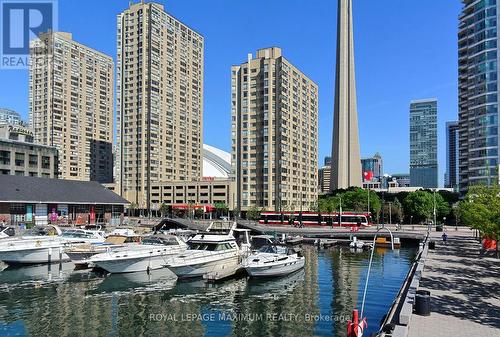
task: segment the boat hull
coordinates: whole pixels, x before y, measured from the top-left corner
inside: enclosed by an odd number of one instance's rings
[[[68,256],[78,269],[87,268],[91,265],[89,259],[93,256],[101,252],[96,251],[90,252],[79,252],[65,251]]]
[[[206,262],[202,262],[193,264],[181,265],[168,265],[168,268],[173,272],[180,278],[191,278],[202,277],[206,274],[220,272],[227,270],[231,268],[239,268],[239,255],[234,255],[232,256],[226,257]]]
[[[50,248],[45,247],[43,248],[37,248],[31,249],[10,251],[6,251],[0,252],[0,260],[10,265],[13,264],[39,264],[44,263],[63,262],[71,260],[66,253],[65,254],[62,247]]]
[[[154,270],[164,268],[164,266],[168,257],[164,255],[156,255],[158,256],[138,257],[127,259],[114,260],[92,261],[96,266],[101,268],[111,273],[126,273],[146,271],[150,270]]]
[[[305,263],[305,259],[301,258],[293,261],[279,264],[274,264],[270,266],[256,265],[255,266],[249,265],[245,267],[248,274],[252,277],[271,277],[282,276],[290,274],[299,270],[303,268]]]

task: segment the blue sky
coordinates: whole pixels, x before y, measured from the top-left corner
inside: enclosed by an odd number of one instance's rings
[[[461,5],[459,0],[354,0],[355,50],[361,156],[370,156],[378,151],[383,155],[385,173],[408,172],[409,159],[408,114],[410,100],[434,97],[438,98],[440,180],[442,184],[445,167],[445,121],[457,119],[457,26]],[[282,48],[284,56],[319,85],[319,153],[320,161],[331,152],[336,32],[336,0],[254,0],[250,2],[241,0],[162,0],[167,11],[200,33],[205,37],[205,81],[204,142],[226,150],[230,150],[230,66],[244,62],[247,54],[263,47],[278,46]],[[74,40],[116,57],[116,15],[128,6],[128,0],[59,0],[59,30],[72,32]],[[0,70],[0,106],[16,110],[28,119],[28,73],[24,70]]]

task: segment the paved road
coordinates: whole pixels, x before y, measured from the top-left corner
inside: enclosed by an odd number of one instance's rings
[[[470,236],[470,231],[458,231],[448,230],[449,240],[446,246],[441,242],[437,243],[436,250],[430,250],[419,289],[426,289],[431,291],[431,303],[432,311],[431,316],[424,316],[412,315],[409,331],[409,337],[430,337],[453,336],[457,337],[466,336],[496,337],[500,336],[500,261],[492,257],[479,257],[479,243]],[[435,237],[441,233],[432,233]]]

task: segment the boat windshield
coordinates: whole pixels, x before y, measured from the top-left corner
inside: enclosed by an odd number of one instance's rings
[[[168,238],[156,237],[144,237],[142,240],[142,244],[145,245],[179,245],[178,241],[174,238],[172,237]]]
[[[191,250],[195,250],[214,251],[221,251],[231,249],[234,247],[229,243],[216,243],[196,242],[192,242],[187,244],[189,245],[188,249]]]
[[[63,237],[70,238],[90,238],[94,238],[94,235],[91,233],[86,232],[82,231],[68,230],[69,231],[64,231],[61,236]]]
[[[283,254],[287,254],[288,250],[287,251],[287,247],[281,246],[264,246],[259,249],[259,252],[264,253]]]
[[[29,229],[25,231],[22,235],[25,236],[40,236],[57,235],[57,232],[52,228],[34,227],[36,228]]]

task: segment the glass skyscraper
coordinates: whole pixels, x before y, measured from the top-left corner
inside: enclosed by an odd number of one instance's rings
[[[22,123],[22,121],[20,115],[15,111],[8,109],[4,108],[0,108],[0,124],[5,124],[18,125]]]
[[[383,164],[381,155],[377,152],[373,157],[369,158],[362,158],[361,161],[361,165],[362,173],[361,171],[363,181],[367,181],[366,180],[365,172],[371,172],[372,174],[372,180],[374,179],[380,181],[381,178],[383,174]]]
[[[438,188],[437,138],[437,99],[411,100],[410,107],[410,186],[429,188]]]
[[[446,122],[446,170],[444,182],[444,186],[447,188],[451,188],[458,189],[458,164],[459,166],[458,157],[458,121]]]
[[[458,38],[459,62],[459,187],[461,192],[465,192],[470,184],[491,184],[497,181],[499,157],[498,132],[499,123],[498,116],[498,49],[498,17],[496,0],[463,0],[463,7],[460,19]]]

